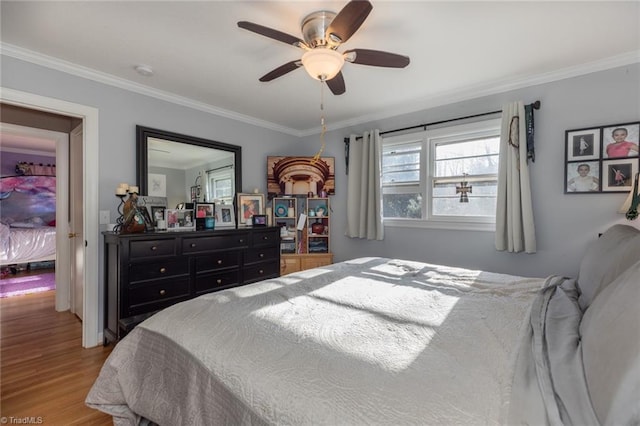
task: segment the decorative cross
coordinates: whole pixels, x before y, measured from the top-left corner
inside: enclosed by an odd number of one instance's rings
[[[463,175],[465,179],[461,182],[460,186],[456,186],[456,194],[460,193],[460,202],[463,203],[468,203],[469,199],[467,193],[472,193],[472,186],[468,185],[466,179],[467,174],[465,172]]]

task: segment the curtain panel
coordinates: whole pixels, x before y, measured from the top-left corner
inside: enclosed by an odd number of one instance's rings
[[[347,230],[345,235],[352,238],[365,238],[369,240],[384,240],[384,229],[382,221],[381,176],[381,151],[382,141],[378,129],[369,132],[365,132],[361,140],[357,140],[355,135],[350,135],[349,148],[349,166],[347,196]]]
[[[498,251],[536,253],[536,242],[530,186],[530,178],[528,165],[527,126],[525,122],[525,108],[523,102],[519,101],[508,104],[503,107],[502,117],[498,179],[495,245]]]

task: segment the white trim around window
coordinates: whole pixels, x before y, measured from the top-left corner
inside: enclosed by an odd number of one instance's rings
[[[390,174],[391,167],[383,168],[383,195],[388,194],[422,194],[419,198],[421,209],[419,218],[397,217],[387,217],[383,219],[384,225],[394,227],[445,229],[482,231],[495,231],[495,214],[482,216],[436,215],[432,213],[434,180],[440,182],[457,181],[459,177],[455,173],[441,177],[434,177],[436,145],[459,143],[478,139],[500,137],[500,119],[491,119],[465,124],[445,127],[416,133],[384,138],[383,143],[383,161],[385,153],[389,156],[396,153],[396,148],[419,146],[420,160],[419,178],[412,174],[408,174],[406,180],[397,180],[385,179],[385,170]],[[469,180],[482,179],[497,180],[497,168],[495,173],[469,175]]]

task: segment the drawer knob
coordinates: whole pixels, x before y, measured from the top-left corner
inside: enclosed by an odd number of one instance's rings
[[[197,247],[196,246],[196,243],[191,243],[190,247],[193,248]]]
[[[218,260],[217,263],[219,265],[220,265],[224,262],[222,260]]]
[[[152,251],[156,251],[157,250],[157,246],[152,246],[151,249]]]
[[[264,256],[264,253],[260,253],[259,256],[260,258],[264,258],[265,254]]]
[[[159,294],[162,296],[164,296],[166,293],[167,292],[163,289],[159,291]]]
[[[268,240],[269,238],[269,236],[263,236],[263,240]]]
[[[164,274],[166,272],[166,268],[164,267],[163,267],[159,270],[161,271],[159,272]]]
[[[259,270],[259,274],[261,274],[261,275],[265,272],[262,270],[263,269]]]
[[[221,284],[222,282],[222,280],[221,279],[217,279],[217,284]]]
[[[244,243],[244,239],[239,239],[239,243]]]

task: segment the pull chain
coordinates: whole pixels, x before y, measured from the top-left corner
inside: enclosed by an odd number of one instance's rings
[[[313,157],[311,161],[312,165],[316,163],[320,158],[321,155],[324,150],[325,146],[325,137],[326,129],[324,113],[324,87],[325,83],[324,80],[320,80],[321,96],[320,109],[320,113],[321,131],[320,136],[321,146],[319,150]]]

